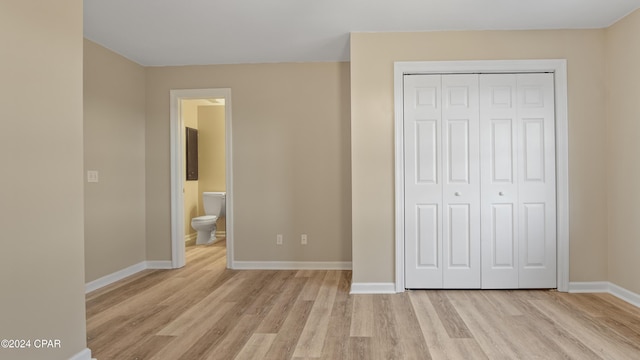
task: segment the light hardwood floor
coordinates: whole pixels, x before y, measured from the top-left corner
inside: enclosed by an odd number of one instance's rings
[[[210,359],[364,359],[640,359],[640,309],[607,294],[569,294],[552,291],[412,291],[391,295],[349,295],[351,271],[235,271],[226,269],[224,244],[187,248],[187,266],[181,269],[145,271],[87,295],[87,323],[88,345],[97,360],[148,359],[187,360]]]

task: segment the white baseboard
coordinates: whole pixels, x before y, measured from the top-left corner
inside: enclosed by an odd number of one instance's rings
[[[195,244],[197,237],[197,232],[193,232],[195,233],[191,233],[185,236],[185,246],[187,246]]]
[[[619,286],[610,282],[605,281],[601,282],[569,282],[569,293],[608,293],[617,297],[637,307],[640,307],[640,295]]]
[[[85,294],[108,285],[132,275],[136,273],[146,269],[146,262],[145,261],[138,263],[121,270],[117,271],[85,284]]]
[[[635,293],[630,291],[615,284],[610,283],[610,287],[609,292],[613,295],[635,306],[640,308],[640,294]]]
[[[85,284],[85,294],[96,290],[144,270],[149,269],[172,269],[172,265],[171,261],[144,261],[107,275]]]
[[[351,287],[350,294],[396,294],[395,287],[395,283],[352,283]]]
[[[196,241],[198,233],[196,232],[195,232],[187,235],[185,235],[184,240],[185,238],[185,243],[192,241]],[[224,230],[217,230],[215,234],[216,236],[221,238],[226,237],[226,231]]]
[[[70,358],[68,359],[71,360],[96,360],[91,358],[91,350],[87,348],[86,348],[81,351]]]
[[[233,269],[242,270],[352,270],[352,262],[319,262],[305,261],[301,262],[279,261],[233,261]]]

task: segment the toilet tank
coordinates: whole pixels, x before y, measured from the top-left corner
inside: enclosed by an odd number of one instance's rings
[[[226,202],[225,200],[226,196],[226,192],[203,192],[203,203],[205,215],[213,215],[218,216],[218,218],[225,216],[226,210],[225,212]]]

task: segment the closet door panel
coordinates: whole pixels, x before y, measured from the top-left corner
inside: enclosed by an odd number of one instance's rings
[[[480,200],[479,153],[479,121],[478,74],[461,74],[459,75],[446,75],[442,77],[443,104],[442,109],[442,141],[443,151],[442,158],[444,179],[442,192],[443,202],[443,288],[480,288]]]
[[[523,166],[522,168],[523,172],[522,177],[523,182],[545,182],[545,151],[544,140],[545,136],[544,129],[544,118],[527,118],[522,121],[523,140],[522,153]]]
[[[480,148],[481,166],[480,170],[482,186],[481,191],[481,217],[482,271],[482,288],[518,288],[519,243],[518,238],[518,191],[517,164],[519,145],[517,135],[518,130],[517,115],[517,97],[516,76],[512,74],[492,74],[490,75],[480,75]]]
[[[521,251],[523,251],[522,262],[523,269],[531,269],[544,267],[548,261],[546,258],[545,241],[539,241],[546,238],[545,231],[547,225],[545,220],[546,216],[546,207],[544,203],[522,203],[523,222],[522,241]]]
[[[439,204],[422,204],[416,206],[416,230],[417,238],[421,240],[416,242],[416,247],[413,252],[417,255],[416,266],[419,269],[430,269],[437,270],[439,267],[439,246],[438,242],[439,216]]]
[[[442,288],[442,196],[441,105],[441,75],[414,75],[405,77],[404,94],[405,189],[405,288]]]
[[[519,155],[518,173],[520,178],[519,189],[520,208],[519,213],[520,230],[519,235],[520,257],[519,284],[520,288],[555,288],[557,279],[556,274],[556,243],[555,130],[553,74],[517,74],[518,98],[518,121],[522,124],[519,136],[523,148]]]
[[[446,156],[447,160],[447,184],[457,184],[468,185],[470,182],[470,163],[469,134],[470,128],[469,119],[452,119],[447,121],[447,152]]]
[[[438,124],[436,120],[417,120],[415,123],[415,144],[416,148],[415,161],[415,166],[416,184],[438,184],[437,176],[438,174],[437,168],[438,162],[437,158],[438,154],[437,148],[438,144],[437,136],[438,134]]]
[[[517,257],[514,246],[516,235],[513,228],[514,220],[514,209],[512,204],[496,204],[492,205],[491,221],[490,227],[492,227],[491,250],[492,254],[491,259],[492,260],[491,267],[498,269],[514,269]]]
[[[513,119],[508,118],[504,119],[493,119],[486,122],[490,124],[490,147],[489,151],[490,159],[486,166],[490,166],[491,176],[491,182],[494,184],[513,184],[514,177],[514,160],[513,156],[514,152],[512,135],[513,133]]]
[[[472,236],[470,226],[470,208],[468,204],[456,204],[448,206],[448,214],[449,224],[447,244],[449,251],[449,256],[446,260],[447,262],[446,266],[450,269],[468,269],[472,267],[471,256],[471,240]]]

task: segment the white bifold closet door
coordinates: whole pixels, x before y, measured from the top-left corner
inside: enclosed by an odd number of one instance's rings
[[[407,240],[405,245],[406,288],[480,288],[480,204],[478,76],[464,74],[460,75],[421,75],[405,77],[405,94],[404,98],[405,120],[404,134],[405,142],[405,235]]]
[[[556,232],[555,147],[554,102],[553,74],[497,74],[480,76],[480,122],[482,204],[482,288],[556,288]]]
[[[405,288],[555,288],[555,176],[553,74],[453,74],[448,75],[408,75],[404,77],[405,210]]]

